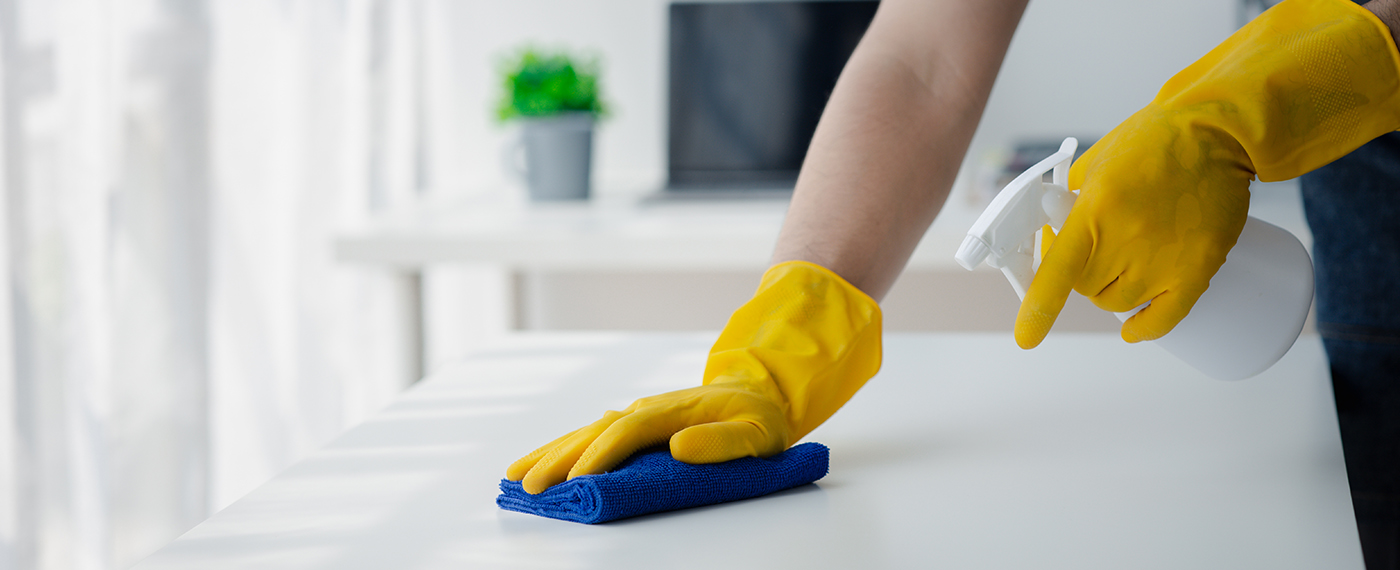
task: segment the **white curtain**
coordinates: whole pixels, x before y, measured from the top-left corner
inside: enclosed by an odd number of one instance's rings
[[[0,569],[124,569],[383,404],[404,386],[409,357],[396,334],[403,283],[369,269],[343,266],[332,260],[331,233],[380,209],[406,202],[427,185],[431,87],[425,62],[427,3],[395,0],[0,0],[0,255],[4,298],[0,305]]]

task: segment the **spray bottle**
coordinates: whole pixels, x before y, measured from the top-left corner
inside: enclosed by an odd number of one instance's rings
[[[1191,311],[1170,333],[1152,342],[1209,376],[1222,380],[1242,379],[1259,374],[1277,362],[1292,346],[1303,328],[1313,297],[1313,270],[1310,257],[1298,239],[1288,231],[1250,216],[1234,248]],[[1022,300],[1035,274],[1036,234],[1046,224],[1059,231],[1078,196],[1068,189],[1068,172],[1078,141],[1068,137],[1058,151],[1015,178],[995,198],[971,228],[955,257],[959,264],[970,271],[983,261],[1003,271]],[[1122,322],[1147,305],[1116,315]],[[1044,175],[1053,170],[1052,181],[1046,184]]]

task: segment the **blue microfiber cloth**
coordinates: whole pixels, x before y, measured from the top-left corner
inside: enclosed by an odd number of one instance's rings
[[[502,479],[497,504],[503,509],[570,521],[592,524],[659,512],[752,498],[816,481],[828,473],[829,451],[823,444],[810,442],[795,446],[777,455],[764,459],[749,457],[718,464],[693,465],[674,460],[667,449],[635,454],[612,472],[577,477],[552,487],[538,495],[527,494],[519,483]]]

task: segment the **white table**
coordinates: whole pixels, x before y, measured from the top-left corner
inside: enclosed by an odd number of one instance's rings
[[[1305,337],[1281,363],[1257,378],[1231,384],[1207,379],[1151,346],[1128,346],[1107,335],[1052,335],[1040,349],[1021,352],[1008,335],[890,335],[884,370],[837,415],[808,438],[831,446],[831,474],[816,484],[752,500],[590,526],[501,511],[494,504],[497,482],[508,463],[536,446],[638,396],[695,384],[711,335],[534,334],[517,337],[420,383],[385,410],[202,524],[139,565],[138,570],[177,568],[341,569],[380,568],[796,568],[1353,569],[1362,568],[1322,349],[1315,337]]]

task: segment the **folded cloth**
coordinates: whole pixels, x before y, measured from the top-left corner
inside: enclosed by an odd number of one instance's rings
[[[554,486],[537,495],[532,495],[524,491],[520,482],[501,480],[497,504],[504,509],[570,521],[593,524],[652,513],[752,498],[816,481],[828,473],[829,451],[823,444],[810,442],[797,445],[769,458],[748,457],[717,464],[692,465],[675,460],[666,449],[634,455],[613,471],[604,474],[580,476]]]

